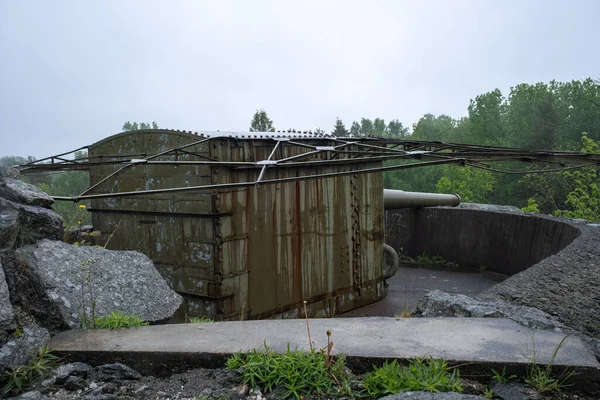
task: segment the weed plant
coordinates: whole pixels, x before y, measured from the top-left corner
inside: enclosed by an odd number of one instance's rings
[[[191,323],[202,323],[215,322],[214,319],[202,316],[198,316],[194,317],[188,317],[188,322]]]
[[[545,366],[540,366],[537,362],[538,355],[533,334],[532,335],[532,348],[530,349],[531,357],[531,362],[527,369],[526,375],[524,382],[533,388],[539,393],[559,392],[563,389],[569,386],[566,382],[576,374],[575,370],[564,369],[559,375],[554,375],[553,370],[554,364],[558,353],[566,342],[568,336],[564,337],[555,348],[552,354],[551,359],[549,364]]]
[[[95,323],[94,325],[96,329],[115,329],[133,327],[146,326],[150,324],[146,321],[145,321],[140,317],[136,315],[128,315],[118,310],[108,315],[95,318]]]
[[[416,257],[416,259],[418,264],[430,268],[442,268],[446,265],[447,261],[442,257],[438,255],[431,255],[424,253]]]
[[[285,353],[279,354],[268,347],[265,342],[264,350],[254,350],[244,353],[236,353],[227,360],[227,368],[234,370],[241,369],[243,382],[253,388],[266,392],[277,390],[281,397],[299,399],[310,394],[317,395],[348,395],[350,391],[350,375],[345,366],[345,358],[341,356],[334,360],[323,350],[319,351],[313,350],[307,352],[300,350],[291,350],[289,346]]]
[[[33,383],[48,376],[51,371],[57,367],[60,360],[57,356],[51,354],[51,350],[46,344],[38,352],[28,365],[12,370],[8,370],[4,372],[0,379],[0,383],[3,388],[1,392],[2,397],[11,394],[16,394],[21,392],[27,387]]]
[[[503,367],[502,371],[500,372],[499,372],[494,369],[492,369],[492,373],[493,373],[492,379],[500,383],[507,383],[511,380],[517,378],[517,376],[515,375],[508,375],[506,371],[506,367]]]
[[[458,370],[450,368],[445,360],[441,359],[429,358],[426,359],[416,358],[407,366],[403,367],[395,360],[390,363],[386,361],[382,367],[374,367],[373,371],[365,375],[363,382],[366,392],[371,396],[377,398],[402,392],[409,391],[444,392],[462,392],[463,386]]]

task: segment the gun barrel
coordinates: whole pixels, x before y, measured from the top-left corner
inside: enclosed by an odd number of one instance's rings
[[[384,189],[384,209],[393,209],[417,207],[446,206],[458,206],[461,202],[461,197],[457,194],[440,194],[416,192],[409,192],[398,190]]]

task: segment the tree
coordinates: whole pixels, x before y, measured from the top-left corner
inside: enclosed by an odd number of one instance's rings
[[[471,100],[470,104],[468,108],[471,130],[469,140],[471,144],[493,145],[500,146],[507,144],[506,132],[503,123],[503,119],[505,108],[505,103],[503,95],[499,89],[495,89],[494,91],[486,93],[482,95],[476,96],[475,100]]]
[[[370,136],[374,134],[374,127],[373,122],[369,119],[365,118],[361,118],[360,127],[360,136]]]
[[[334,126],[334,130],[332,131],[332,135],[338,137],[347,137],[348,135],[348,131],[345,127],[345,126],[341,120],[342,119],[337,118]]]
[[[353,121],[350,131],[351,136],[354,137],[359,137],[360,135],[361,127],[359,123],[355,121]]]
[[[387,127],[383,118],[376,118],[373,122],[373,135],[378,137],[382,137],[387,136]]]
[[[488,203],[487,195],[492,191],[495,180],[491,172],[485,170],[468,167],[458,167],[449,165],[445,167],[445,172],[436,185],[437,193],[454,193],[459,194],[463,202]]]
[[[556,214],[572,218],[581,218],[596,222],[600,222],[600,169],[593,167],[587,167],[579,170],[563,172],[565,176],[575,182],[575,189],[568,193],[566,203],[570,206],[571,210],[561,210]],[[600,154],[600,141],[596,142],[588,137],[588,133],[584,132],[581,137],[582,145],[582,152],[589,153]]]
[[[268,115],[264,109],[261,109],[256,111],[252,119],[251,124],[249,131],[252,132],[274,132],[275,128],[273,126],[273,120],[269,119]]]
[[[389,137],[394,138],[404,138],[408,136],[408,128],[404,127],[402,123],[399,120],[396,119],[389,121],[387,128],[387,133]]]
[[[413,133],[411,138],[420,140],[433,141],[448,141],[451,136],[453,136],[453,132],[456,126],[456,121],[446,115],[435,116],[431,114],[426,114],[413,126]]]
[[[158,124],[154,121],[150,123],[143,123],[145,122],[140,123],[127,121],[123,126],[123,131],[145,130],[152,129],[159,129],[159,128]]]

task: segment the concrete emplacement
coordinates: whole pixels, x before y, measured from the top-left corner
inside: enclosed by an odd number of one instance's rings
[[[406,319],[384,318],[309,319],[312,338],[317,349],[326,346],[326,330],[333,331],[334,354],[347,354],[349,367],[356,372],[362,372],[387,359],[409,360],[414,357],[444,357],[452,365],[459,365],[463,377],[490,377],[492,367],[497,370],[506,367],[508,373],[523,376],[527,367],[533,361],[531,351],[535,348],[538,365],[548,364],[557,345],[565,337],[562,332],[531,330],[509,320],[488,318],[418,318]],[[460,208],[439,207],[388,211],[386,218],[388,226],[386,241],[395,247],[408,249],[416,254],[425,251],[459,261],[468,266],[484,265],[491,270],[507,274],[516,273],[562,250],[580,235],[574,225],[555,218],[547,218],[515,213],[489,212],[485,207],[465,205]],[[262,347],[265,343],[277,351],[285,351],[288,344],[293,348],[308,349],[305,321],[294,319],[163,325],[111,331],[67,331],[55,336],[50,344],[60,355],[71,361],[81,360],[95,364],[115,360],[127,363],[145,373],[161,375],[196,366],[221,367],[228,354]],[[576,336],[570,336],[554,361],[555,369],[576,368],[578,374],[572,380],[573,388],[593,394],[600,392],[600,365],[588,348]],[[519,226],[511,235],[497,228]],[[495,249],[488,245],[489,241],[495,241]]]

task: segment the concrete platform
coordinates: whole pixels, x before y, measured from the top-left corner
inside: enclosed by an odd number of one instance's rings
[[[460,364],[463,375],[491,376],[491,369],[506,366],[511,373],[522,374],[532,359],[531,350],[535,343],[538,364],[550,363],[552,353],[563,337],[562,333],[547,331],[532,331],[512,321],[504,319],[452,318],[417,318],[401,319],[376,317],[370,318],[309,319],[312,339],[316,348],[324,348],[327,342],[326,330],[331,330],[334,343],[334,354],[347,354],[349,367],[358,372],[370,369],[373,363],[380,363],[385,359],[407,359],[426,356],[443,357],[453,365]],[[233,353],[263,347],[265,341],[272,349],[283,352],[289,344],[291,348],[309,349],[305,321],[294,319],[166,325],[151,326],[116,330],[75,330],[62,332],[51,339],[50,346],[57,355],[65,357],[67,361],[83,361],[93,364],[122,361],[146,374],[161,375],[193,367],[221,367],[228,356]],[[559,368],[576,367],[580,374],[576,377],[580,383],[600,385],[600,365],[578,338],[570,337],[556,358],[555,363]]]

